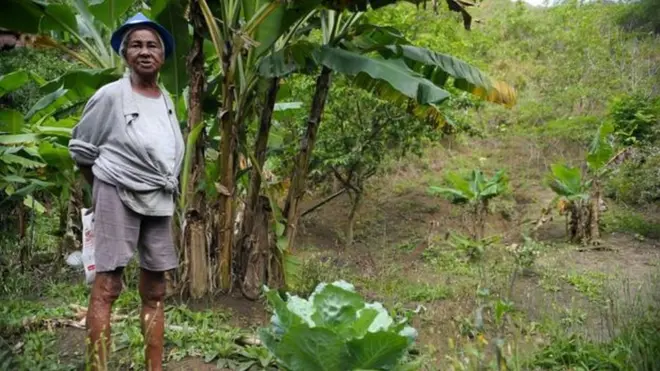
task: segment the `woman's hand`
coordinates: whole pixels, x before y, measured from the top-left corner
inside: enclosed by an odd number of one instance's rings
[[[90,186],[93,186],[94,176],[92,171],[92,167],[90,166],[79,165],[79,168],[83,176]]]

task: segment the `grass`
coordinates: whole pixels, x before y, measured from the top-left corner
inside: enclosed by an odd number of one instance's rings
[[[641,239],[647,238],[660,239],[660,223],[650,220],[643,215],[629,208],[613,205],[611,210],[603,214],[602,219],[606,231],[611,232],[615,232],[630,233],[635,235]]]
[[[235,369],[254,363],[269,365],[273,360],[262,350],[246,349],[236,344],[236,340],[240,337],[253,334],[252,330],[238,328],[229,324],[232,313],[216,310],[194,311],[183,305],[171,305],[166,307],[165,357],[167,361],[177,361],[187,357],[201,357],[207,362],[219,362]],[[8,364],[16,364],[23,370],[74,370],[82,361],[83,344],[77,344],[79,355],[73,364],[62,363],[62,355],[58,354],[54,345],[59,335],[58,330],[49,328],[46,321],[52,319],[73,318],[73,310],[63,301],[59,306],[45,307],[37,302],[21,300],[5,300],[0,307],[0,334],[14,338],[14,343],[23,344],[17,349],[17,354],[5,354]],[[127,314],[128,317],[113,324],[113,350],[112,363],[116,368],[135,367],[140,368],[144,363],[144,343],[139,324],[139,295],[136,290],[130,289],[123,292],[113,308],[114,313]],[[35,325],[26,328],[26,320]],[[6,360],[0,359],[0,365]],[[55,300],[64,297],[58,296]]]
[[[608,276],[600,272],[595,272],[573,273],[564,274],[561,278],[571,285],[579,292],[583,294],[591,300],[598,302],[602,302],[604,299],[603,294],[604,296],[603,289]]]

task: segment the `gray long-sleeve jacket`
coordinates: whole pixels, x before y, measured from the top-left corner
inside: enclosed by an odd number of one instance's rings
[[[178,190],[178,178],[183,161],[184,143],[172,101],[163,88],[171,125],[175,135],[175,151],[177,160],[173,170],[168,170],[168,166],[160,159],[150,155],[145,148],[144,141],[152,138],[141,138],[134,128],[134,124],[139,118],[140,113],[134,99],[131,84],[127,76],[100,88],[89,100],[84,109],[80,122],[74,127],[69,145],[69,151],[75,162],[81,165],[93,166],[92,170],[95,177],[105,182],[133,192],[147,192],[161,190],[175,194]]]

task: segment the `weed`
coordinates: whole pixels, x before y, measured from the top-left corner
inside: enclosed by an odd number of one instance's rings
[[[500,237],[498,236],[494,236],[486,238],[476,239],[469,238],[458,234],[451,234],[448,244],[457,250],[464,253],[468,261],[477,261],[481,259],[487,249],[494,244],[499,241]]]
[[[418,285],[410,285],[407,289],[407,291],[402,294],[406,301],[421,302],[429,302],[446,299],[452,297],[453,293],[452,288],[441,285],[420,284]]]
[[[299,279],[296,280],[292,286],[291,291],[296,294],[301,295],[309,295],[319,283],[331,281],[338,279],[342,274],[341,270],[336,265],[334,261],[329,257],[318,254],[313,254],[303,259],[300,269],[300,274]]]
[[[90,288],[84,283],[73,284],[62,282],[50,282],[45,289],[46,296],[50,298],[64,300],[70,303],[74,303],[87,306]]]
[[[28,332],[23,336],[20,344],[23,344],[20,350],[20,354],[16,357],[19,365],[18,369],[25,370],[63,371],[74,370],[77,368],[73,365],[61,363],[55,350],[56,337],[54,332],[49,331]]]
[[[506,250],[513,256],[516,267],[524,271],[531,269],[544,246],[544,245],[528,237],[524,236],[524,244],[514,244],[507,246]]]
[[[413,250],[419,245],[422,240],[418,238],[414,238],[407,241],[401,243],[396,246],[395,248],[397,251],[401,251],[408,252]]]
[[[599,272],[586,272],[584,273],[569,273],[562,276],[563,279],[574,287],[579,292],[583,294],[593,301],[601,302],[604,298],[604,285],[607,275]]]
[[[660,352],[660,335],[656,330],[660,322],[656,319],[643,318],[639,322],[623,330],[619,336],[607,343],[597,343],[586,339],[582,336],[575,333],[568,335],[553,335],[550,340],[549,345],[534,356],[528,363],[528,367],[552,370],[562,370],[576,368],[587,370],[656,370],[660,365],[660,361],[657,357]]]
[[[58,318],[67,317],[73,315],[73,311],[67,306],[62,306],[48,307],[36,302],[23,300],[4,300],[0,306],[0,336],[7,337],[15,333],[38,326],[41,321],[53,318]]]
[[[615,232],[632,233],[637,235],[641,238],[645,237],[650,238],[660,238],[660,223],[649,221],[640,214],[626,208],[614,206],[611,210],[603,214],[603,222],[605,230],[611,232]]]
[[[564,308],[562,309],[561,314],[560,324],[566,329],[575,328],[583,325],[587,318],[587,313],[579,308],[571,306],[572,307]]]

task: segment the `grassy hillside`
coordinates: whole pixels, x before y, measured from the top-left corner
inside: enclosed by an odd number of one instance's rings
[[[630,14],[630,7],[615,4],[565,5],[544,10],[506,1],[485,1],[473,13],[478,21],[470,32],[463,30],[453,13],[436,16],[407,5],[381,10],[370,17],[405,30],[407,37],[434,50],[458,56],[515,85],[519,95],[518,104],[511,109],[481,103],[463,95],[454,101],[453,118],[477,130],[429,145],[421,158],[409,158],[391,163],[383,174],[370,183],[368,199],[359,217],[355,247],[343,249],[343,230],[350,205],[347,199],[309,216],[304,226],[306,261],[306,291],[316,282],[342,278],[358,283],[360,289],[400,310],[416,311],[425,369],[496,369],[498,356],[505,358],[511,369],[657,369],[653,354],[660,348],[660,339],[649,330],[659,322],[653,310],[659,299],[655,294],[658,271],[660,216],[658,205],[658,110],[660,38],[643,30],[623,30],[620,21]],[[642,161],[632,160],[616,169],[607,181],[602,239],[597,247],[567,244],[563,217],[557,216],[533,233],[530,228],[555,196],[545,181],[552,163],[565,163],[585,168],[585,156],[592,138],[601,123],[610,121],[616,124],[635,121],[655,133],[635,146]],[[452,171],[466,172],[477,167],[489,174],[505,169],[510,181],[509,191],[491,203],[485,231],[497,241],[487,246],[466,246],[451,239],[451,233],[468,234],[472,217],[466,209],[428,194],[429,186],[444,184],[445,173]],[[526,259],[533,262],[521,277],[515,268]],[[483,252],[475,262],[466,258],[481,248]]]

